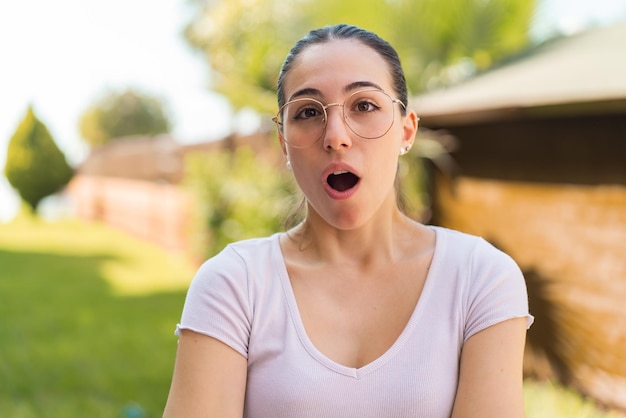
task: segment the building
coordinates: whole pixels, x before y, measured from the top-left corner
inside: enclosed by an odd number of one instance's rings
[[[67,188],[67,194],[78,217],[90,221],[99,221],[123,230],[173,251],[188,251],[190,246],[189,235],[194,202],[192,196],[181,184],[184,178],[184,159],[191,153],[231,150],[244,146],[252,148],[258,157],[272,163],[281,156],[269,143],[275,138],[267,132],[246,136],[233,135],[220,140],[189,145],[181,145],[168,135],[152,137],[133,137],[117,139],[93,150],[89,156],[80,166]]]
[[[626,230],[626,27],[626,22],[612,27],[597,29],[548,42],[520,57],[457,86],[414,98],[412,105],[420,115],[422,126],[455,138],[457,147],[451,154],[456,166],[454,171],[433,173],[433,222],[482,236],[514,257],[524,272],[528,284],[531,309],[537,320],[530,331],[526,360],[526,373],[542,377],[556,377],[605,404],[626,408]]]

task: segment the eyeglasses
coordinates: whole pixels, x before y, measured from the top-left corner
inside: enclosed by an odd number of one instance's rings
[[[327,109],[333,106],[338,106],[342,107],[344,122],[353,133],[364,139],[375,139],[384,136],[391,128],[394,122],[394,104],[398,103],[406,110],[406,106],[398,99],[394,99],[382,90],[374,89],[355,91],[343,103],[329,103],[325,105],[316,99],[308,98],[300,98],[292,100],[282,106],[276,116],[272,119],[282,130],[282,135],[285,141],[290,145],[297,148],[304,148],[312,145],[324,136],[328,121]]]

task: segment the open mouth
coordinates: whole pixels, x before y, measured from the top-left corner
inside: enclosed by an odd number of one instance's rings
[[[359,181],[359,177],[352,173],[348,171],[340,171],[330,174],[327,178],[327,184],[333,189],[337,191],[342,192],[350,189],[356,185]]]

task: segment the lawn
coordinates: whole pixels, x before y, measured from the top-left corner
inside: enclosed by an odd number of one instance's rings
[[[193,273],[193,267],[180,256],[169,255],[155,247],[103,226],[86,224],[77,221],[49,222],[21,218],[16,222],[0,226],[0,372],[0,416],[16,418],[37,417],[160,417],[167,395],[177,341],[173,332],[183,304],[186,288]]]
[[[170,381],[176,345],[173,331],[180,314],[187,286],[195,270],[182,256],[169,254],[156,247],[104,226],[72,220],[52,222],[21,217],[12,223],[0,225],[0,417],[24,418],[37,417],[113,417],[144,418],[161,416]],[[620,416],[601,412],[574,392],[551,384],[526,381],[525,386],[527,417],[607,418]]]

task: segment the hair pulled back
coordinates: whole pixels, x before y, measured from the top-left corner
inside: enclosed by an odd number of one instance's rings
[[[277,86],[277,90],[278,108],[282,107],[286,100],[284,92],[284,85],[286,77],[292,68],[297,58],[308,46],[325,43],[333,40],[354,39],[359,41],[373,49],[388,63],[393,82],[395,92],[399,100],[406,105],[408,96],[405,76],[401,64],[399,57],[395,49],[387,42],[374,33],[355,26],[344,24],[340,24],[316,29],[311,31],[296,43],[288,54],[284,61],[279,74]],[[401,106],[403,113],[406,111]]]

